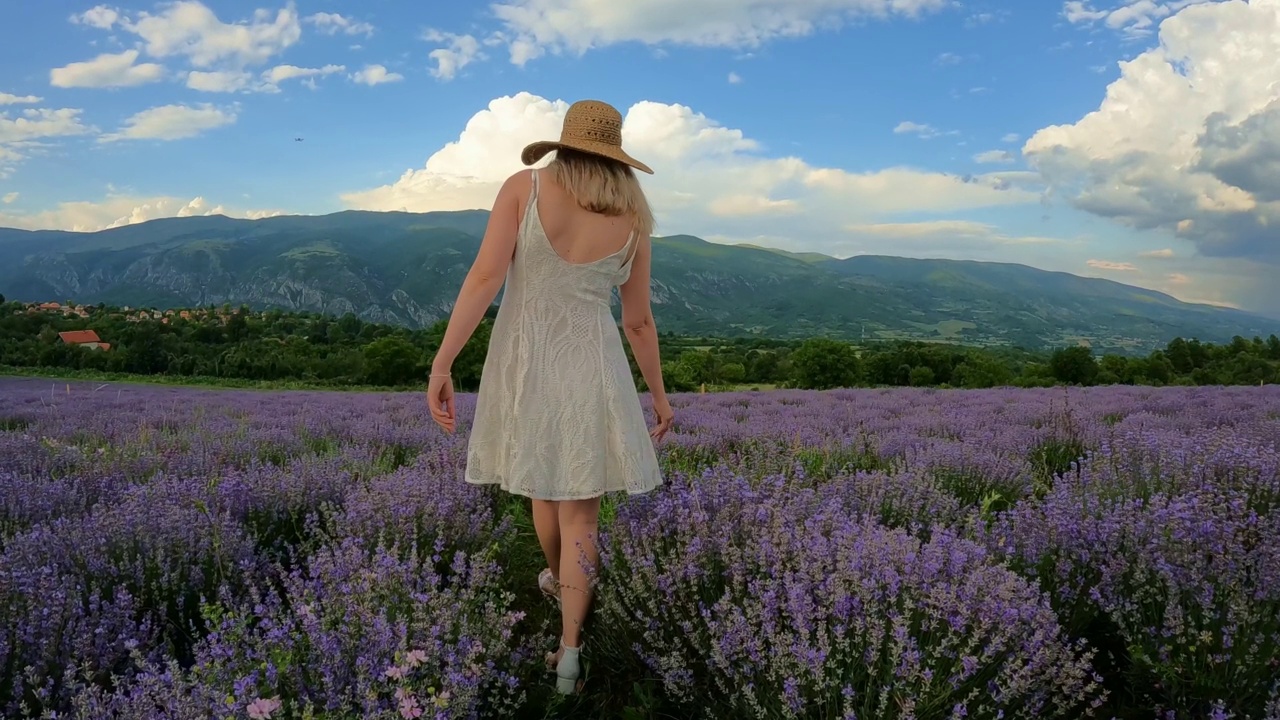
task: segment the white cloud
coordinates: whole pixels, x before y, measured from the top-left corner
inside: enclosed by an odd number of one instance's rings
[[[758,215],[774,215],[778,214],[787,215],[800,211],[800,204],[794,199],[774,200],[762,195],[741,194],[743,195],[722,195],[714,199],[709,203],[707,208],[711,215],[722,217],[744,217]]]
[[[279,92],[278,82],[292,77],[310,78],[342,71],[341,66],[331,65],[315,69],[281,65],[258,74],[253,68],[262,65],[297,42],[301,35],[301,24],[292,0],[277,11],[257,9],[249,20],[224,23],[209,7],[197,0],[180,0],[163,4],[159,13],[142,12],[133,18],[105,5],[71,17],[73,22],[109,30],[118,30],[137,36],[136,47],[117,54],[103,54],[94,59],[51,70],[51,83],[61,87],[118,87],[158,81],[166,75],[163,66],[153,63],[135,64],[141,51],[154,58],[183,58],[193,69],[185,73],[186,87],[203,92]],[[335,14],[318,13],[308,19],[331,34],[341,30],[350,34],[369,34],[372,29]]]
[[[1150,259],[1171,259],[1175,257],[1175,252],[1171,249],[1165,248],[1141,253],[1139,257]]]
[[[1015,133],[1008,133],[1002,137],[1002,142],[1009,143],[1014,143],[1018,142],[1021,138],[1019,134]]]
[[[191,71],[187,77],[187,87],[198,91],[228,93],[235,92],[249,88],[254,79],[253,74],[245,71]]]
[[[94,134],[98,129],[82,121],[82,110],[71,108],[26,108],[6,112],[0,111],[0,179],[6,179],[12,176],[20,164],[29,158],[44,153],[52,146],[55,139]]]
[[[740,84],[743,82],[743,78],[739,74],[735,72],[729,72],[727,79],[730,84]]]
[[[92,133],[95,129],[84,124],[81,119],[82,110],[69,108],[55,109],[33,108],[24,110],[12,117],[7,113],[0,112],[0,145],[18,145],[47,138],[74,136]]]
[[[0,200],[5,204],[12,204],[19,198],[20,194],[16,192],[10,192],[4,195]]]
[[[967,220],[927,220],[915,222],[885,222],[851,223],[839,229],[845,250],[833,247],[824,248],[839,256],[878,254],[923,258],[945,257],[998,262],[1022,261],[1041,266],[1055,262],[1061,263],[1064,253],[1069,253],[1077,243],[1076,239],[1008,233],[991,224]]]
[[[0,180],[9,178],[14,171],[18,163],[24,159],[24,156],[13,149],[0,145]]]
[[[521,65],[547,52],[581,54],[591,49],[619,43],[672,44],[696,46],[750,48],[778,38],[801,37],[850,22],[867,19],[887,19],[895,16],[915,18],[951,7],[951,0],[755,0],[748,2],[726,2],[722,0],[540,0],[509,0],[491,5],[491,10],[503,24],[512,63]]]
[[[854,242],[842,228],[911,212],[951,212],[984,207],[1037,203],[1039,194],[1019,188],[1012,177],[992,175],[962,177],[907,168],[860,173],[814,166],[797,157],[767,157],[759,154],[760,145],[736,129],[725,127],[685,106],[642,101],[624,110],[624,143],[629,152],[653,166],[657,175],[643,178],[663,231],[748,239],[768,235],[793,248],[846,253]],[[420,211],[489,208],[502,181],[520,168],[519,151],[530,141],[558,137],[567,103],[524,93],[496,99],[470,119],[461,134],[432,154],[422,168],[406,170],[394,183],[342,195],[349,208]]]
[[[41,102],[43,98],[31,95],[21,96],[0,92],[0,105],[21,104],[32,104]]]
[[[187,56],[196,67],[205,67],[220,61],[243,65],[260,64],[297,42],[301,34],[297,13],[292,4],[278,11],[273,19],[269,11],[257,10],[253,21],[247,24],[222,23],[211,10],[198,1],[172,3],[161,15],[144,15],[126,27],[144,40],[149,54],[160,58],[176,54]]]
[[[1053,194],[1084,210],[1136,228],[1166,230],[1193,242],[1203,255],[1244,258],[1280,265],[1280,164],[1280,64],[1280,0],[1190,5],[1161,23],[1158,45],[1120,64],[1120,76],[1108,88],[1100,107],[1075,123],[1042,128],[1025,143],[1022,154],[1047,182]],[[1280,304],[1280,288],[1272,288],[1271,302]]]
[[[173,140],[194,137],[206,131],[234,123],[236,119],[235,111],[226,111],[207,104],[196,107],[175,104],[151,108],[137,113],[124,122],[124,126],[117,132],[100,136],[99,142],[146,139]]]
[[[139,37],[148,55],[158,58],[183,56],[196,68],[208,68],[221,65],[223,69],[236,69],[263,64],[298,41],[301,35],[300,19],[292,2],[274,13],[264,9],[256,10],[251,21],[232,23],[222,22],[211,9],[197,0],[181,0],[164,5],[160,14],[141,13],[136,19],[122,17],[117,21],[118,27]]]
[[[1089,259],[1086,263],[1088,267],[1104,271],[1119,272],[1135,272],[1139,270],[1134,264],[1126,262],[1118,262],[1094,259]]]
[[[105,53],[99,55],[92,60],[72,63],[50,71],[50,81],[53,86],[65,88],[98,88],[135,86],[155,82],[163,79],[165,72],[161,65],[152,63],[135,64],[140,52],[132,49],[115,54]]]
[[[942,131],[929,124],[918,123],[911,121],[902,121],[892,130],[896,134],[915,134],[924,139],[930,139],[945,135],[956,135],[959,131]]]
[[[860,203],[867,202],[864,212],[871,215],[881,215],[918,212],[951,212],[979,208],[1029,203],[1038,196],[1020,187],[998,174],[961,176],[902,167],[894,167],[872,172],[852,173],[837,169],[808,168],[803,180],[806,186],[828,191],[836,198],[844,198]]]
[[[287,80],[299,78],[308,78],[344,72],[346,66],[330,64],[320,68],[308,68],[291,65],[279,65],[264,73],[264,78],[274,85]]]
[[[963,220],[937,220],[903,223],[886,223],[852,224],[844,228],[850,233],[900,241],[945,239],[950,241],[963,240],[979,240],[985,244],[1013,245],[1052,244],[1067,242],[1058,238],[1038,236],[1013,236],[1002,233],[997,227],[987,223]]]
[[[158,218],[221,215],[253,219],[281,215],[278,210],[246,210],[230,209],[222,205],[212,205],[202,197],[187,200],[174,197],[140,197],[124,195],[108,195],[102,202],[81,201],[61,203],[54,209],[36,213],[0,213],[0,226],[32,230],[55,229],[89,232],[135,224]]]
[[[1008,151],[1002,150],[989,150],[974,155],[973,160],[978,163],[983,164],[1005,164],[1015,162],[1015,156]]]
[[[1241,267],[1232,267],[1236,263],[1197,262],[1192,266],[1172,272],[1166,271],[1147,273],[1142,271],[1126,273],[1118,279],[1129,284],[1136,284],[1166,293],[1186,302],[1205,304],[1222,307],[1241,308],[1240,296],[1236,291],[1242,283],[1249,285],[1253,278],[1242,278]]]
[[[82,24],[105,30],[111,29],[120,18],[118,11],[105,5],[99,5],[83,13],[75,14],[70,18],[73,23]]]
[[[964,26],[969,29],[983,26],[992,23],[1005,20],[1009,14],[1009,10],[999,10],[994,12],[985,11],[971,14],[965,19]]]
[[[952,52],[944,52],[935,57],[935,64],[943,66],[950,65],[955,65],[961,63],[964,59],[959,55]]]
[[[447,33],[432,28],[423,33],[423,40],[433,43],[444,43],[445,45],[430,52],[429,56],[437,65],[431,69],[432,76],[442,80],[452,80],[461,69],[470,64],[485,57],[481,50],[481,42],[471,35]]]
[[[1121,0],[1113,9],[1096,9],[1091,2],[1080,0],[1070,0],[1064,4],[1062,14],[1070,23],[1090,25],[1102,21],[1105,26],[1113,30],[1118,30],[1131,37],[1138,37],[1149,35],[1161,20],[1186,7],[1199,4],[1218,2],[1220,0]]]
[[[403,75],[388,71],[387,68],[379,64],[367,65],[361,70],[350,75],[352,81],[371,86],[387,83],[400,81],[404,79]]]
[[[1070,0],[1064,4],[1063,15],[1070,23],[1085,23],[1092,22],[1105,17],[1109,14],[1105,11],[1098,11],[1089,7],[1087,3],[1080,0]]]
[[[187,86],[198,91],[223,93],[242,92],[276,93],[280,91],[279,84],[288,80],[302,78],[312,82],[316,78],[346,71],[345,66],[331,64],[316,69],[285,64],[273,67],[257,76],[247,71],[193,71],[188,74]]]
[[[349,35],[360,35],[371,36],[374,32],[373,25],[346,17],[336,13],[321,12],[305,17],[304,21],[315,26],[318,31],[328,35],[335,35],[340,32]]]
[[[930,125],[917,123],[910,121],[901,121],[893,130],[894,134],[911,133],[926,133],[935,132],[934,128]]]

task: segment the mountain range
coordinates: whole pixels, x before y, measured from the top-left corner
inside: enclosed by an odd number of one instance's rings
[[[1280,332],[1280,321],[1233,309],[1182,302],[1166,294],[1110,281],[1002,263],[868,256],[843,259],[743,245],[716,244],[685,235],[654,238],[652,296],[659,330],[684,335],[794,337],[824,335],[851,339],[910,339],[1040,348],[1088,343],[1100,350],[1125,353],[1149,351],[1178,336],[1216,342]],[[0,292],[12,300],[50,300],[166,308],[230,304],[360,316],[365,320],[423,327],[446,317],[483,235],[487,211],[416,213],[347,211],[321,216],[282,216],[250,221],[217,216],[160,219],[91,233],[0,229]]]

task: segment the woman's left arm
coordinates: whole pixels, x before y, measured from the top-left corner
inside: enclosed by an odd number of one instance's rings
[[[532,188],[528,170],[513,174],[502,186],[494,203],[478,253],[462,285],[450,317],[442,343],[432,363],[431,375],[445,375],[450,373],[453,362],[473,333],[502,286],[514,254],[518,225],[521,191]]]

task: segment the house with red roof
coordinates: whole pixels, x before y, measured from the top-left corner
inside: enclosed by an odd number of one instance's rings
[[[89,349],[93,349],[110,350],[110,344],[102,342],[95,330],[64,331],[59,333],[59,338],[63,343]]]

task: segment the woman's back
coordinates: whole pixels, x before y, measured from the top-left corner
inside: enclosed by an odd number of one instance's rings
[[[636,225],[634,218],[607,214],[583,208],[574,196],[556,182],[554,172],[539,171],[536,212],[551,248],[566,262],[574,264],[588,264],[600,261],[621,252],[633,238]]]
[[[615,289],[628,281],[639,240],[636,233],[626,229],[630,224],[622,216],[611,216],[584,208],[556,182],[550,170],[530,170],[513,254],[494,331],[518,321],[525,329],[525,337],[541,343],[557,343],[557,333],[582,331],[564,325],[595,325],[601,322],[611,322],[609,305]]]

